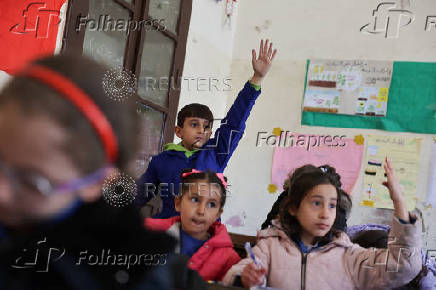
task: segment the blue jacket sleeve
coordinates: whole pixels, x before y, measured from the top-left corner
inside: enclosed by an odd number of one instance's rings
[[[257,91],[251,86],[249,82],[246,82],[243,89],[239,93],[235,101],[229,110],[225,118],[222,119],[220,127],[216,131],[214,137],[206,145],[205,149],[214,151],[216,155],[216,159],[219,164],[218,165],[224,170],[230,158],[237,146],[244,132],[246,126],[245,123],[258,96],[260,95],[261,91]]]
[[[155,196],[156,192],[157,185],[159,182],[158,178],[156,164],[154,156],[149,164],[149,165],[145,173],[136,181],[137,189],[137,196],[135,200],[135,204],[139,206],[143,206]]]

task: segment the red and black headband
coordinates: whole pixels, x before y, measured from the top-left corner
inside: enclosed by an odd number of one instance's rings
[[[34,65],[23,71],[18,75],[30,77],[41,82],[54,89],[73,104],[85,117],[91,124],[101,141],[105,149],[106,159],[113,164],[118,159],[118,144],[116,136],[110,123],[105,115],[90,97],[87,93],[86,93],[68,78],[64,76],[60,73],[47,67],[40,65]]]

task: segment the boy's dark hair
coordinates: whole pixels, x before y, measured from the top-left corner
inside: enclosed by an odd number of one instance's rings
[[[213,115],[208,106],[201,104],[197,103],[193,103],[185,106],[180,110],[177,116],[177,126],[183,128],[184,122],[186,118],[194,117],[199,118],[205,119],[209,121],[212,125],[213,119]]]
[[[298,209],[302,201],[309,191],[317,185],[326,184],[330,184],[334,186],[338,194],[337,207],[341,202],[341,195],[338,193],[341,187],[340,176],[336,172],[335,168],[328,165],[325,165],[318,167],[311,165],[305,165],[296,169],[295,170],[290,178],[290,182],[287,197],[281,202],[280,211],[280,222],[283,229],[290,238],[301,233],[301,226],[296,217],[289,214],[288,209],[291,207]],[[332,226],[331,230],[325,235],[328,237],[332,231],[338,231]]]
[[[45,115],[52,119],[57,125],[67,132],[68,139],[63,146],[63,150],[70,156],[73,163],[83,174],[91,173],[106,164],[105,150],[97,134],[90,123],[72,103],[46,84],[31,78],[18,75],[12,79],[0,94],[0,108],[10,103],[17,104],[23,113],[33,115]],[[44,66],[61,74],[73,82],[88,95],[104,114],[111,125],[117,138],[118,146],[118,157],[114,165],[123,171],[128,171],[129,163],[134,159],[136,152],[138,129],[138,117],[133,99],[119,103],[109,98],[105,93],[103,87],[103,78],[108,69],[100,64],[80,56],[64,55],[59,55],[37,60],[33,64]]]
[[[210,184],[215,184],[219,186],[221,193],[220,208],[223,208],[225,204],[227,191],[225,186],[215,172],[211,171],[204,171],[206,172],[193,173],[185,177],[181,176],[181,192],[180,199],[188,191],[191,189],[190,185],[197,180],[206,180]],[[181,174],[192,172],[192,169],[184,169]],[[227,179],[225,176],[224,179],[227,183]]]

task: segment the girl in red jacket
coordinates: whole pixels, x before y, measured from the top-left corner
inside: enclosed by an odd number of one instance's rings
[[[227,186],[226,181],[222,174],[213,172],[203,172],[193,169],[187,169],[182,174],[181,195],[175,198],[175,205],[176,211],[180,212],[180,216],[173,217],[168,219],[146,219],[146,225],[149,229],[156,230],[165,231],[179,240],[179,245],[175,252],[187,255],[191,257],[188,264],[191,269],[198,271],[204,280],[220,281],[228,270],[235,264],[239,262],[240,258],[237,253],[233,250],[233,244],[225,226],[217,220],[222,214],[226,198],[226,190]]]

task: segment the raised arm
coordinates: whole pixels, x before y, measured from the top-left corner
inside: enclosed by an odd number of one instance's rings
[[[256,100],[260,93],[260,85],[270,69],[274,58],[277,51],[267,39],[265,42],[261,40],[258,58],[255,49],[252,50],[252,64],[254,73],[250,81],[246,83],[244,87],[239,93],[235,101],[222,121],[220,126],[216,131],[214,137],[206,145],[202,150],[214,150],[216,154],[216,159],[223,170],[243,135],[246,121]]]
[[[389,191],[390,197],[393,202],[394,208],[394,215],[398,218],[408,223],[410,222],[409,215],[404,198],[404,196],[393,166],[390,160],[386,156],[384,166],[385,172],[387,176],[387,181],[383,182],[383,185],[387,187]]]
[[[250,80],[251,83],[255,85],[260,86],[264,78],[270,69],[274,58],[277,52],[277,49],[273,49],[273,44],[267,39],[264,43],[261,39],[259,50],[259,57],[256,57],[256,53],[255,49],[252,49],[252,64],[254,72],[253,76]]]
[[[390,196],[394,204],[394,217],[389,235],[387,249],[375,249],[377,248],[364,249],[356,245],[348,250],[347,263],[349,269],[357,287],[364,289],[389,289],[407,284],[419,273],[422,267],[421,254],[421,220],[416,216],[412,216],[407,210],[402,191],[393,166],[390,160],[386,158],[384,167],[388,180],[382,183],[388,188]]]

